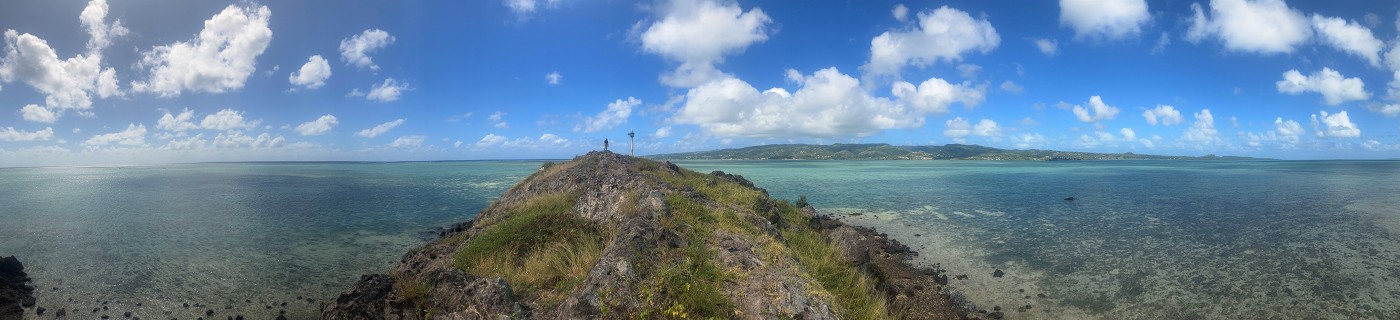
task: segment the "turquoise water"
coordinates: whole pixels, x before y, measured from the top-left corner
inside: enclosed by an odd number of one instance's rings
[[[290,318],[314,318],[318,304],[348,288],[361,274],[387,271],[410,247],[421,244],[431,230],[467,220],[506,189],[538,168],[539,162],[444,162],[434,163],[254,163],[177,165],[158,167],[0,169],[0,255],[18,255],[37,286],[38,306],[47,307],[49,317],[59,308],[75,308],[67,313],[74,318],[121,317],[125,311],[146,319],[194,318],[213,308],[216,318],[243,314],[251,319],[271,319],[284,309]]]
[[[861,162],[779,161],[688,161],[679,164],[704,172],[719,170],[746,176],[778,197],[792,199],[805,194],[814,206],[858,225],[874,226],[922,252],[919,262],[944,266],[953,275],[967,275],[967,279],[950,281],[954,295],[985,308],[1000,306],[1014,318],[1385,318],[1400,318],[1400,161],[1169,162],[1163,161],[1056,162],[873,161]],[[1002,278],[991,275],[997,268],[1007,273]]]
[[[921,252],[918,262],[947,268],[953,296],[985,308],[1000,306],[1013,318],[1167,318],[1400,318],[1400,161],[1232,162],[1113,161],[1097,162],[861,161],[689,161],[680,164],[704,172],[719,170],[743,175],[782,199],[806,195],[813,205],[846,221],[878,228]],[[534,171],[540,162],[489,161],[410,163],[248,163],[175,165],[161,167],[0,169],[0,255],[19,255],[35,279],[40,307],[68,309],[73,318],[120,317],[125,310],[145,319],[193,318],[212,308],[216,318],[242,314],[250,318],[271,318],[284,309],[292,319],[314,317],[317,304],[346,289],[360,274],[385,271],[436,228],[467,220],[507,188]]]

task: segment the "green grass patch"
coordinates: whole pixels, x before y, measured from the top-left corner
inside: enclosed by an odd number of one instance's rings
[[[733,317],[735,307],[722,290],[723,283],[736,277],[714,264],[713,259],[715,253],[707,247],[712,238],[715,230],[722,226],[716,214],[707,207],[684,196],[673,194],[667,196],[666,201],[671,208],[671,215],[661,221],[662,227],[679,233],[689,243],[681,248],[657,248],[648,254],[657,256],[642,267],[652,270],[649,276],[641,281],[641,299],[647,307],[636,316],[640,318],[709,319],[721,319]]]
[[[602,226],[570,213],[578,195],[571,193],[562,193],[536,197],[504,214],[501,219],[470,240],[454,257],[455,266],[469,273],[485,276],[503,277],[513,288],[524,294],[539,293],[544,303],[557,303],[582,280],[596,263],[601,255],[610,232]]]
[[[825,290],[833,296],[838,317],[848,319],[888,319],[891,315],[882,294],[876,290],[876,281],[869,275],[854,267],[847,265],[836,245],[830,242],[818,230],[813,230],[807,222],[808,218],[794,206],[785,201],[775,201],[775,208],[783,221],[783,240],[795,255],[805,271],[817,280]]]
[[[689,189],[701,193],[704,197],[724,205],[733,205],[739,208],[751,208],[765,196],[759,191],[725,179],[706,174],[702,174],[691,170],[682,168],[679,174],[674,175],[668,174],[656,174],[664,183]]]

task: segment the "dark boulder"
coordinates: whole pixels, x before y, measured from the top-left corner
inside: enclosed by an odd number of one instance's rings
[[[23,264],[13,256],[0,258],[0,320],[22,319],[24,313],[23,308],[34,307],[35,299],[32,294],[35,289],[27,284],[30,279],[24,271]]]

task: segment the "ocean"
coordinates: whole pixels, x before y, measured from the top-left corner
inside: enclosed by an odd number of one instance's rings
[[[917,161],[679,161],[680,165],[703,172],[718,170],[743,175],[781,199],[805,196],[817,209],[853,224],[875,227],[922,253],[915,262],[946,269],[953,297],[989,310],[998,307],[1015,319],[1344,318],[1400,318],[1400,161],[1108,161],[1072,162]],[[34,280],[40,307],[67,308],[70,318],[119,317],[127,310],[142,318],[195,318],[212,309],[217,317],[272,318],[284,311],[291,318],[315,318],[317,305],[349,287],[362,274],[387,271],[409,249],[435,237],[436,230],[468,219],[542,163],[536,160],[401,163],[222,163],[132,167],[0,169],[0,255],[18,255]]]

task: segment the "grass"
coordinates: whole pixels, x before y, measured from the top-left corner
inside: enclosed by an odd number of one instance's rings
[[[713,259],[715,254],[707,245],[720,223],[708,208],[684,196],[673,194],[667,196],[666,202],[672,209],[672,214],[661,221],[662,227],[679,233],[689,243],[681,248],[656,248],[652,254],[658,257],[643,268],[653,269],[649,276],[640,282],[641,300],[648,306],[638,314],[639,319],[657,317],[679,319],[697,319],[728,318],[734,316],[735,305],[721,289],[724,283],[733,279],[733,275],[714,264]]]
[[[835,244],[831,243],[819,231],[812,229],[807,222],[808,218],[794,206],[785,201],[776,201],[774,206],[783,222],[782,238],[804,269],[819,282],[824,289],[834,297],[838,318],[855,319],[886,319],[891,317],[891,313],[882,294],[877,290],[874,278],[858,269],[848,265]]]
[[[518,292],[525,294],[539,293],[543,303],[556,303],[577,286],[598,261],[610,232],[601,226],[571,213],[577,194],[561,193],[536,197],[507,213],[503,219],[489,226],[454,255],[455,266],[473,274],[503,278]]]

